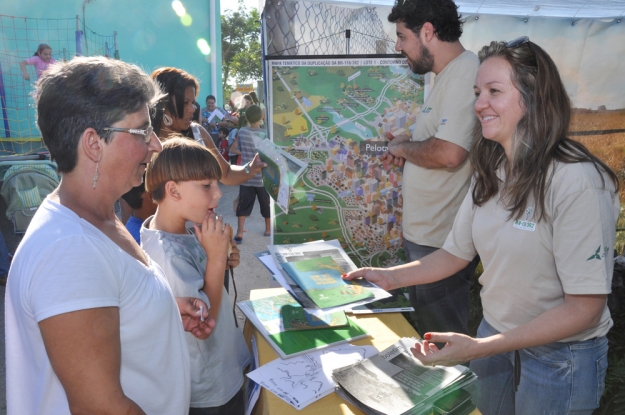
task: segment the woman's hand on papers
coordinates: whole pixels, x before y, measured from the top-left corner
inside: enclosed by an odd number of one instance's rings
[[[359,278],[363,278],[375,284],[386,291],[400,287],[395,280],[395,279],[391,270],[379,268],[362,268],[342,275],[344,280],[351,280]]]
[[[423,343],[415,343],[415,347],[410,350],[416,358],[421,361],[424,366],[432,366],[436,365],[449,366],[453,366],[464,363],[483,356],[479,352],[481,349],[479,345],[480,339],[476,339],[466,335],[457,333],[425,333]],[[435,343],[444,344],[446,345],[440,350]]]

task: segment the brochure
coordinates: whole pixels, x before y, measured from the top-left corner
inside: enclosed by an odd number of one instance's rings
[[[297,302],[290,294],[286,293],[276,296],[239,302],[237,305],[268,343],[282,359],[329,347],[338,344],[347,342],[369,336],[367,332],[352,320],[348,319],[349,326],[332,329],[317,329],[290,331],[286,331],[281,324],[281,310],[284,305],[298,306]]]
[[[305,292],[312,301],[321,309],[329,308],[352,303],[356,301],[372,298],[373,294],[360,285],[348,283],[342,279],[342,270],[330,256],[323,256],[325,257],[314,258],[291,262],[282,263],[283,267],[288,273]]]
[[[273,245],[267,245],[274,259],[277,267],[280,271],[280,275],[276,275],[277,281],[294,296],[299,303],[310,312],[312,310],[319,310],[319,308],[310,298],[306,293],[288,273],[283,267],[283,263],[293,262],[308,259],[330,256],[338,265],[343,273],[358,269],[341,246],[338,240],[324,241],[322,240],[303,244]],[[355,285],[360,285],[373,294],[373,297],[350,304],[323,310],[326,312],[344,310],[348,310],[356,306],[361,305],[384,298],[392,296],[388,292],[363,279],[351,281]]]
[[[285,330],[299,330],[336,328],[349,326],[349,322],[347,317],[343,311],[319,314],[313,314],[309,313],[299,305],[295,306],[288,304],[282,307],[281,314],[283,326]]]
[[[289,201],[292,187],[299,177],[308,166],[306,162],[298,159],[277,146],[267,138],[258,144],[256,148],[262,161],[269,165],[262,170],[263,185],[269,194],[284,212],[288,212]]]
[[[433,367],[425,366],[411,354],[410,349],[421,340],[413,338],[403,338],[377,355],[356,364],[335,370],[332,377],[338,385],[337,392],[340,396],[357,406],[367,414],[402,415],[416,415],[428,411],[434,401],[450,392],[465,386],[477,378],[467,367],[461,365],[450,367],[437,366]]]

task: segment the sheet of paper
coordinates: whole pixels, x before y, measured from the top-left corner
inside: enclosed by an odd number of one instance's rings
[[[222,120],[224,117],[224,115],[217,107],[211,114],[208,118],[208,123],[211,123],[213,118],[217,116],[220,119],[218,120]]]
[[[246,404],[245,415],[251,415],[253,409],[260,395],[260,385],[251,378],[249,378],[246,387]],[[252,348],[252,353],[254,357],[254,361],[250,366],[250,372],[255,370],[260,367],[259,362],[258,351],[255,339],[252,335],[250,340]]]
[[[277,359],[247,374],[247,376],[279,397],[297,409],[301,409],[313,402],[333,392],[336,385],[331,378],[332,370],[353,364],[378,354],[374,346],[356,346],[349,344],[343,344],[338,346],[284,360]]]

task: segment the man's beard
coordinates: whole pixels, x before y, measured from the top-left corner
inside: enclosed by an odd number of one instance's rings
[[[413,73],[420,75],[424,75],[427,73],[432,71],[434,63],[434,59],[432,55],[426,47],[421,44],[420,51],[420,60],[416,61],[405,55],[408,61],[410,66]]]

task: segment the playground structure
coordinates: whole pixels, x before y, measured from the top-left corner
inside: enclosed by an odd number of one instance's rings
[[[35,104],[32,96],[37,78],[33,66],[27,65],[31,80],[24,80],[20,68],[20,62],[32,56],[39,44],[44,43],[52,48],[52,56],[57,62],[70,60],[74,56],[103,56],[119,59],[117,40],[117,32],[107,36],[99,34],[86,27],[79,17],[60,19],[51,19],[20,17],[0,15],[0,90],[0,155],[22,155],[45,150],[36,122]]]

